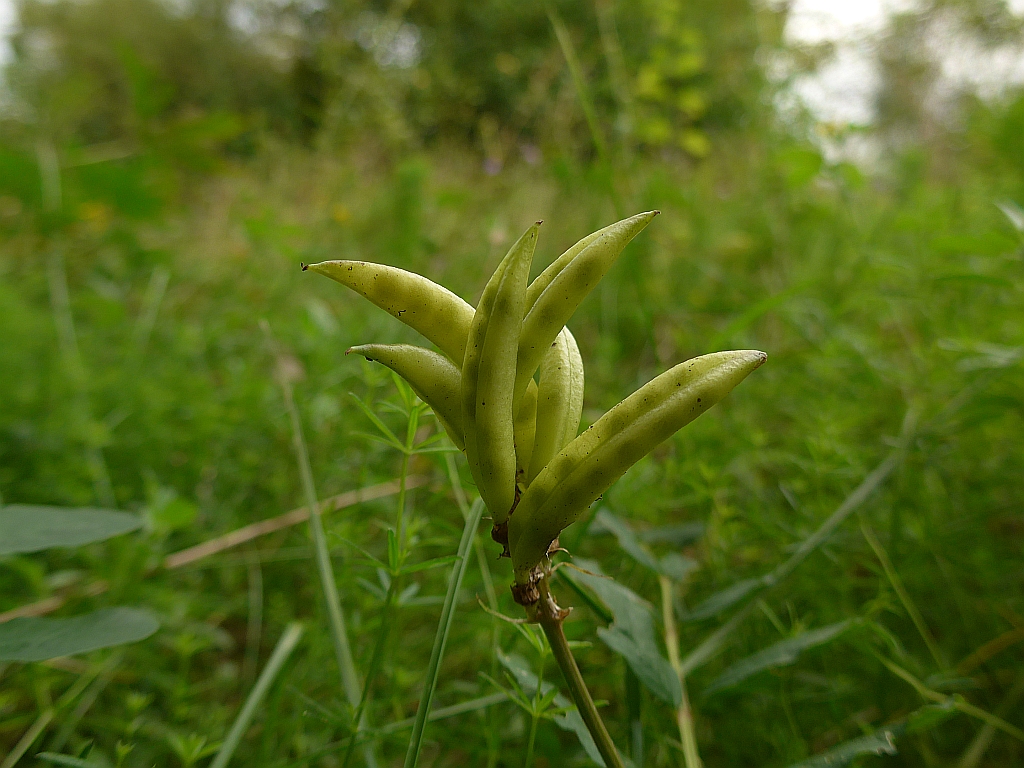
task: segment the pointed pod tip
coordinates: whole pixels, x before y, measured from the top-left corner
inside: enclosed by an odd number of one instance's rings
[[[300,265],[301,271],[307,271],[309,265],[305,264],[304,262],[300,262]]]
[[[740,361],[742,365],[751,371],[759,367],[765,363],[768,357],[767,353],[759,350],[735,350],[724,354],[731,356],[733,360]]]
[[[543,224],[543,220],[539,220],[535,222],[535,226],[539,226]]]

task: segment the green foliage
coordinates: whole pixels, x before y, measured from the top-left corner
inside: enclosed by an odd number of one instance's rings
[[[0,625],[0,661],[33,662],[74,655],[122,644],[136,642],[150,636],[158,630],[159,624],[149,612],[130,608],[110,608],[79,616],[62,619],[36,618],[30,617],[16,618]]]
[[[0,555],[38,551],[56,547],[74,547],[109,538],[138,529],[143,525],[143,519],[126,513],[108,510],[67,508],[25,505],[8,505],[0,508]]]
[[[0,664],[0,755],[35,732],[29,751],[127,768],[185,764],[223,740],[289,621],[309,627],[303,643],[258,707],[233,759],[270,767],[342,760],[353,732],[304,529],[284,529],[176,570],[161,569],[165,555],[304,505],[289,425],[257,319],[267,317],[285,350],[320,498],[398,477],[404,452],[358,435],[373,428],[351,390],[404,447],[408,409],[387,370],[341,357],[345,348],[369,337],[414,342],[400,323],[303,278],[298,262],[367,258],[430,274],[468,300],[529,222],[546,219],[535,273],[585,233],[615,218],[606,167],[589,164],[594,150],[564,59],[541,7],[414,3],[401,19],[421,32],[421,62],[406,69],[385,67],[342,31],[366,9],[382,19],[388,9],[358,3],[298,13],[304,26],[291,65],[272,65],[247,43],[201,14],[201,3],[172,13],[147,3],[35,5],[8,81],[14,94],[0,136],[0,494],[28,505],[117,506],[148,523],[138,534],[83,546],[0,557],[0,611],[61,604],[54,622],[120,605],[150,606],[164,628],[149,641],[48,664]],[[964,100],[959,120],[931,124],[897,147],[869,130],[883,151],[876,168],[843,163],[776,122],[753,52],[771,53],[780,16],[737,2],[635,12],[612,2],[631,108],[616,96],[595,5],[558,4],[621,179],[616,191],[627,210],[662,209],[656,228],[630,245],[572,322],[588,370],[582,427],[676,360],[727,347],[762,347],[773,357],[758,381],[646,458],[606,492],[593,534],[567,528],[560,542],[643,600],[655,651],[664,654],[658,577],[670,576],[682,658],[718,636],[717,652],[687,674],[697,746],[706,765],[955,764],[974,742],[993,766],[1020,763],[1021,743],[966,704],[1020,729],[1021,601],[1022,330],[1020,93],[992,102]],[[323,514],[325,534],[359,672],[369,671],[385,614],[391,617],[353,761],[370,739],[389,760],[405,752],[464,520],[453,504],[444,452],[412,452],[409,468],[432,479],[406,495],[409,566],[449,564],[403,574],[385,611],[397,527],[393,497]],[[501,656],[535,658],[532,645],[469,600],[477,592],[498,612],[513,613],[507,565],[479,540],[454,609],[423,751],[438,765],[520,765],[533,718],[478,675],[504,680]],[[622,655],[600,641],[578,655],[616,744],[631,743],[638,722],[648,766],[680,764],[676,710],[646,687],[628,704]],[[860,509],[892,566],[887,571],[854,523],[844,518],[778,583],[765,584],[895,449],[900,457]],[[727,671],[775,646],[857,617],[866,625],[710,697],[702,694]],[[662,116],[707,135],[712,150],[703,160],[640,138],[642,123]],[[588,752],[555,718],[537,718],[534,755],[553,764],[585,764]],[[613,624],[608,605],[555,583],[560,602],[577,605],[565,629],[574,641]],[[650,66],[671,87],[666,101],[638,97],[638,75]],[[704,69],[676,80],[667,63],[687,50],[703,52]],[[37,138],[53,142],[61,194],[53,210],[53,188]],[[65,265],[70,319],[56,310],[55,252]],[[692,87],[705,98],[705,111],[691,121],[673,97]],[[530,702],[561,684],[549,656],[542,686],[519,683]],[[107,466],[114,503],[98,500],[96,458]],[[63,56],[41,74],[27,56],[49,49]],[[441,434],[424,410],[416,447]],[[34,32],[54,29],[56,48],[31,47]],[[935,660],[908,604],[915,608],[947,669]],[[907,412],[917,417],[911,438],[900,443]],[[502,159],[494,176],[479,170],[489,156]]]

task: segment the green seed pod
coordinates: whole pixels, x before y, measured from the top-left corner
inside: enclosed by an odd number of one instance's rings
[[[302,267],[326,276],[352,289],[426,337],[457,364],[461,364],[465,355],[466,340],[474,315],[474,308],[454,293],[424,277],[392,266],[358,261],[327,261]]]
[[[465,447],[460,393],[461,385],[461,372],[451,361],[433,351],[413,345],[394,345],[368,344],[350,348],[346,354],[354,352],[369,360],[382,363],[406,380],[417,395],[430,406],[454,444],[461,450]]]
[[[516,373],[516,356],[525,308],[525,294],[540,223],[533,226],[514,244],[485,287],[470,328],[463,365],[462,388],[463,424],[466,431],[466,453],[478,490],[497,525],[506,520],[515,498],[516,457],[513,424],[512,396]]]
[[[646,227],[658,212],[652,211],[639,214],[600,230],[571,248],[544,271],[534,282],[538,288],[530,293],[536,295],[523,321],[518,351],[517,374],[513,400],[517,405],[528,383],[532,378],[549,346],[585,298],[607,272],[627,244]]]
[[[744,350],[714,353],[695,358],[676,366],[645,385],[610,410],[592,426],[562,450],[537,477],[522,497],[509,523],[509,541],[516,581],[521,584],[528,583],[530,571],[545,557],[550,544],[562,530],[577,519],[623,473],[660,443],[719,401],[768,357],[762,351]]]
[[[563,328],[549,348],[540,365],[540,382],[538,390],[537,428],[529,471],[526,478],[527,487],[558,452],[576,437],[582,412],[584,385],[584,373],[582,360],[575,340],[568,328]]]
[[[535,382],[531,380],[515,417],[513,428],[517,462],[516,480],[526,480],[527,471],[531,465],[531,459],[534,449],[537,427],[538,405],[538,388]]]

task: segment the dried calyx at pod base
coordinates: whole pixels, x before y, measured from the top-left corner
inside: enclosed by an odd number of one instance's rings
[[[638,460],[721,399],[766,359],[765,353],[753,350],[724,351],[693,358],[666,371],[626,398],[577,436],[583,405],[584,370],[578,347],[565,323],[605,274],[625,247],[659,213],[653,210],[624,219],[578,241],[530,283],[530,274],[540,222],[530,227],[509,250],[487,283],[475,309],[454,293],[422,276],[382,264],[340,260],[302,266],[344,284],[425,336],[440,352],[412,345],[365,344],[348,350],[392,368],[431,407],[453,443],[465,453],[474,479],[493,520],[492,536],[512,559],[515,581],[511,591],[533,620],[563,617],[545,584],[560,532],[579,518],[600,495]]]

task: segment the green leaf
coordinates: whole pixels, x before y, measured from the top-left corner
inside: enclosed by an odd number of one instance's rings
[[[910,734],[922,732],[938,725],[959,713],[954,697],[950,697],[945,702],[925,705],[916,710],[909,715],[906,722],[906,733]]]
[[[449,555],[431,559],[411,566],[402,567],[402,574],[408,574],[439,567],[452,563],[458,560],[458,555]]]
[[[705,527],[703,523],[688,523],[684,524],[658,527],[642,531],[637,534],[639,539],[648,544],[664,543],[679,547],[688,546],[703,537]]]
[[[589,529],[591,533],[609,532],[615,536],[621,548],[637,562],[655,572],[660,574],[660,565],[657,560],[647,548],[641,545],[632,529],[606,507],[602,507],[597,513]]]
[[[565,573],[572,580],[581,582],[594,592],[613,614],[614,622],[610,628],[598,630],[598,635],[606,645],[624,658],[639,680],[654,694],[674,707],[678,707],[683,696],[678,678],[670,664],[660,653],[655,636],[653,614],[651,605],[622,585],[601,575],[598,563],[579,558],[574,561],[579,567],[596,575],[578,572]]]
[[[1024,233],[1024,211],[1017,204],[1010,200],[997,202],[996,205],[1012,225],[1018,232]]]
[[[400,554],[396,535],[394,530],[389,528],[387,531],[387,540],[388,562],[391,573],[397,573],[399,568]]]
[[[468,554],[485,507],[481,499],[477,499],[467,514],[454,565],[450,574],[443,606],[429,660],[424,684],[416,714],[404,764],[405,768],[416,768],[423,740],[425,727],[427,722],[445,648],[458,601],[458,597],[469,559]]]
[[[552,700],[557,708],[564,710],[564,714],[552,716],[552,721],[563,730],[574,732],[590,759],[603,768],[605,764],[590,733],[576,707],[564,695],[558,694]],[[498,650],[498,660],[509,671],[510,675],[531,700],[536,693],[538,681],[536,676],[530,669],[526,661],[516,654],[505,654]],[[541,687],[543,696],[554,688],[550,682],[544,682]]]
[[[143,520],[139,517],[122,512],[100,509],[26,505],[10,505],[0,508],[0,555],[33,552],[55,547],[74,547],[102,540],[138,529],[143,525]]]
[[[705,695],[733,686],[759,672],[793,664],[802,651],[829,642],[847,630],[855,622],[847,620],[789,638],[766,648],[730,666],[705,689]]]
[[[900,733],[901,727],[893,727],[880,729],[872,734],[844,742],[832,749],[788,767],[791,768],[836,768],[847,765],[860,756],[869,754],[878,755],[893,755],[897,754],[895,739]]]
[[[742,600],[753,592],[765,586],[764,580],[760,578],[744,579],[725,589],[715,593],[701,603],[685,617],[685,621],[696,621],[705,619],[716,615]]]
[[[39,618],[35,617],[17,618],[0,625],[0,661],[31,662],[78,654],[102,648],[139,641],[155,633],[160,624],[150,612],[138,609],[119,607],[99,610],[85,615],[68,618]]]
[[[104,768],[101,764],[66,755],[47,752],[37,753],[35,757],[40,760],[57,765],[64,766],[68,768]]]
[[[605,507],[598,511],[589,529],[593,533],[609,532],[615,536],[621,548],[635,560],[642,565],[673,580],[681,581],[698,566],[696,562],[673,551],[659,560],[640,542],[638,536],[626,523]]]

